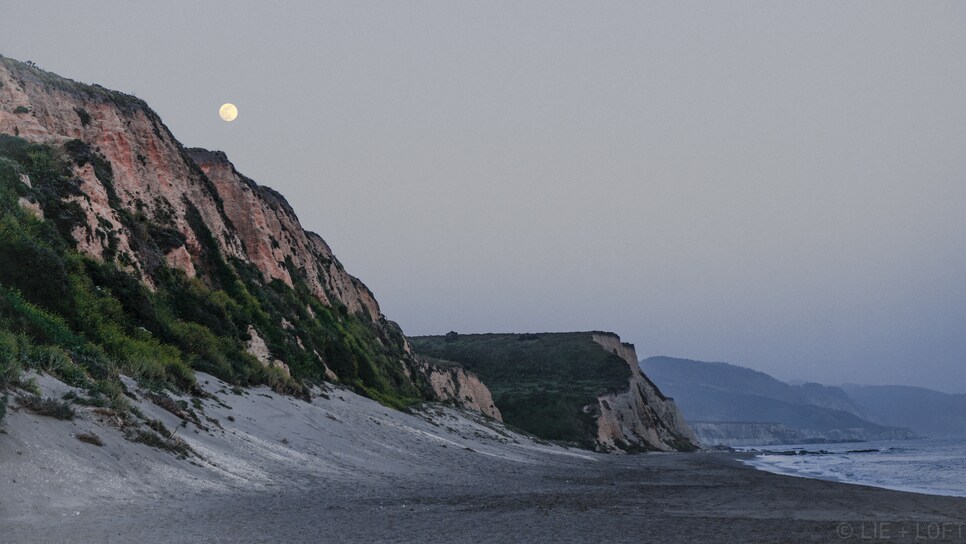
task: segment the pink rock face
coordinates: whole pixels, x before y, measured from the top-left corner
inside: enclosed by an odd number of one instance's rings
[[[205,249],[189,219],[195,211],[226,258],[236,258],[255,265],[267,281],[277,279],[293,286],[293,278],[285,263],[289,259],[302,280],[325,305],[345,305],[349,312],[362,314],[376,321],[382,317],[376,300],[362,282],[347,273],[320,236],[303,230],[290,206],[280,195],[241,176],[222,153],[183,149],[155,113],[140,100],[96,86],[82,85],[8,59],[0,59],[0,132],[17,135],[32,141],[57,144],[78,138],[109,161],[112,179],[100,179],[89,163],[74,169],[86,197],[74,197],[88,216],[87,226],[74,230],[79,250],[101,260],[108,243],[99,225],[110,225],[116,233],[118,255],[124,254],[130,270],[150,284],[145,255],[137,253],[110,202],[109,188],[113,188],[121,207],[131,213],[139,213],[184,235],[184,245],[167,250],[165,262],[193,277],[206,271]],[[12,113],[19,107],[29,110],[25,113]]]
[[[106,242],[94,234],[99,218],[118,224],[117,217],[107,204],[106,184],[111,183],[124,209],[143,213],[162,224],[167,224],[184,234],[188,251],[196,261],[200,256],[200,244],[186,217],[189,202],[194,206],[227,257],[244,257],[243,247],[234,232],[228,228],[216,195],[202,175],[184,154],[181,147],[154,112],[139,100],[94,86],[81,85],[3,58],[0,67],[0,132],[17,135],[32,141],[56,144],[75,139],[85,142],[109,161],[113,180],[97,179],[93,172],[80,169],[75,173],[85,181],[81,188],[93,203],[87,210],[90,229],[76,233],[81,250],[96,258],[101,258]],[[141,256],[131,252],[129,257],[135,269],[143,272]],[[195,272],[190,264],[182,258],[172,260],[188,273]],[[19,105],[27,108],[30,113],[12,114]],[[120,245],[128,246],[125,233],[121,232]]]
[[[262,187],[238,173],[223,153],[191,148],[187,153],[202,169],[214,185],[223,203],[224,210],[245,246],[247,259],[261,271],[266,282],[277,279],[293,287],[291,273],[285,264],[289,258],[295,270],[302,271],[301,278],[320,301],[331,302],[330,298],[346,306],[350,312],[367,314],[372,320],[378,320],[381,314],[372,293],[357,279],[347,274],[321,237],[302,228],[292,208],[280,194],[266,187]]]

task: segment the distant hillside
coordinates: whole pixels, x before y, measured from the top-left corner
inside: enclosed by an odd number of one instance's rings
[[[864,386],[849,384],[841,386],[855,402],[865,410],[875,415],[882,422],[887,424],[908,427],[919,433],[935,438],[958,437],[966,437],[966,394],[953,395],[923,388],[904,386]]]
[[[713,437],[716,442],[737,444],[738,439],[743,445],[755,442],[752,423],[768,424],[759,427],[761,443],[776,443],[780,441],[821,442],[884,439],[912,437],[913,433],[907,429],[885,426],[869,420],[869,416],[841,389],[817,384],[789,385],[761,372],[725,363],[711,363],[665,357],[653,357],[641,361],[641,367],[668,395],[672,396],[689,421],[702,423],[694,428],[704,440]],[[730,436],[740,428],[733,425],[716,427],[715,422],[743,423],[740,436]],[[775,423],[785,427],[777,434]]]
[[[634,348],[610,333],[479,334],[465,335],[453,332],[445,336],[412,337],[410,342],[417,354],[458,362],[476,374],[489,387],[496,405],[506,422],[542,438],[572,443],[601,451],[619,451],[693,449],[693,435],[678,411],[637,368]]]

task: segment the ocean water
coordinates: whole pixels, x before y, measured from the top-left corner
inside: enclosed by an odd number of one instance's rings
[[[754,452],[757,456],[745,462],[759,469],[781,474],[867,485],[890,489],[930,494],[966,497],[966,440],[923,439],[919,440],[887,441],[842,444],[798,445],[738,448],[741,451]]]

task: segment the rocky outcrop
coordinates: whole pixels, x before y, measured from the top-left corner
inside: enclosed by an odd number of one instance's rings
[[[803,433],[789,428],[779,423],[731,422],[692,422],[692,428],[703,444],[710,446],[727,446],[736,447],[808,443],[809,441]]]
[[[246,345],[246,350],[257,359],[263,366],[280,368],[285,374],[291,376],[290,370],[287,364],[280,360],[273,357],[267,345],[253,326],[249,325],[247,332],[249,339]]]
[[[709,446],[720,445],[735,447],[833,443],[840,442],[860,442],[874,440],[904,440],[916,438],[915,434],[907,429],[899,428],[885,428],[879,432],[871,432],[864,428],[837,429],[826,431],[803,429],[792,429],[780,423],[756,422],[702,422],[692,422],[691,426],[701,442]]]
[[[417,356],[418,368],[424,375],[432,389],[437,401],[448,402],[465,409],[476,411],[499,421],[503,421],[501,413],[494,403],[490,390],[476,375],[468,371],[457,363],[423,356]]]
[[[598,397],[596,406],[590,407],[596,414],[598,450],[619,452],[649,450],[668,451],[678,451],[694,449],[699,441],[672,399],[665,397],[651,381],[639,370],[635,350],[632,344],[622,343],[617,335],[609,333],[593,333],[593,340],[625,361],[632,368],[627,390],[603,395]]]
[[[18,198],[18,205],[22,208],[28,211],[37,218],[42,220],[44,217],[44,213],[42,209],[38,203],[23,197]]]

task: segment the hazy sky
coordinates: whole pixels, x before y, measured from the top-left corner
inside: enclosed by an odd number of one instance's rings
[[[0,53],[79,80],[129,92],[147,100],[185,145],[225,150],[241,172],[286,194],[307,228],[321,232],[348,269],[372,287],[386,314],[411,335],[447,332],[611,330],[637,345],[639,356],[662,354],[743,364],[788,379],[913,384],[966,393],[966,2],[452,2],[179,2],[5,2],[0,19]],[[229,100],[239,107],[238,121],[220,122],[217,107]]]

